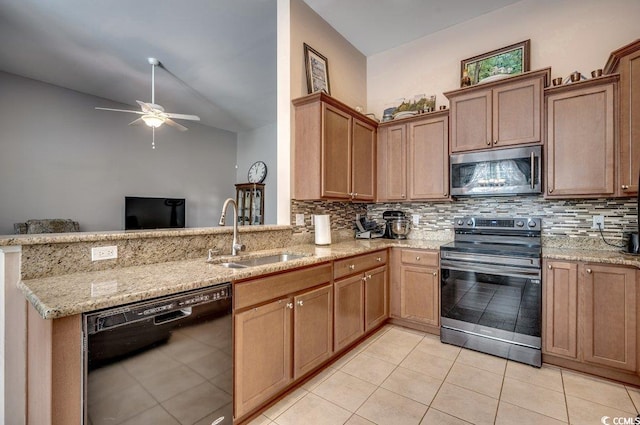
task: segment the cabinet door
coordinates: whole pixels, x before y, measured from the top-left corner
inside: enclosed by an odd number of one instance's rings
[[[323,125],[322,147],[321,151],[322,159],[321,167],[322,171],[321,193],[323,197],[350,199],[351,177],[351,124],[352,119],[351,115],[332,106],[323,103],[322,115]]]
[[[439,312],[439,273],[437,268],[409,266],[402,266],[400,287],[401,295],[400,305],[401,313],[401,318],[418,321],[427,324],[435,326],[439,326],[440,313]]]
[[[357,119],[353,119],[352,148],[352,194],[353,199],[367,201],[373,201],[375,196],[376,164],[376,133],[375,128]]]
[[[582,295],[581,312],[580,316],[583,321],[584,336],[582,341],[584,361],[634,372],[636,368],[636,328],[637,324],[636,269],[598,264],[585,264],[580,266],[580,275],[583,280],[581,287]]]
[[[485,91],[477,91],[456,97],[451,99],[451,124],[452,122],[450,147],[452,152],[459,152],[489,148],[492,144],[492,108],[491,104],[492,100],[492,93],[490,89]]]
[[[569,262],[551,261],[546,263],[545,276],[543,283],[544,292],[543,313],[543,334],[542,339],[544,352],[571,358],[577,360],[578,329],[577,325],[578,315],[578,283],[577,264]]]
[[[333,344],[333,312],[332,285],[325,286],[294,297],[294,352],[293,363],[294,367],[293,374],[296,379],[313,369],[331,356]]]
[[[504,85],[493,89],[493,145],[498,147],[512,145],[541,142],[542,79],[534,79]]]
[[[448,116],[428,120],[409,123],[409,153],[408,157],[409,193],[410,199],[415,200],[442,199],[448,198],[449,182],[448,137]]]
[[[234,315],[234,355],[235,359],[234,372],[234,395],[235,417],[241,417],[279,391],[291,382],[291,323],[292,311],[291,298],[286,298],[255,308]]]
[[[547,197],[594,196],[610,196],[615,193],[614,172],[614,84],[608,84],[601,86],[591,86],[549,95],[547,99],[547,120],[548,124],[547,151]]]
[[[334,318],[335,322],[334,331],[334,348],[336,352],[350,344],[364,334],[364,295],[363,274],[360,274],[334,282]]]
[[[406,125],[402,124],[388,127],[384,129],[382,148],[378,153],[383,159],[379,162],[382,166],[379,171],[379,178],[380,182],[379,186],[383,188],[380,197],[382,201],[391,200],[406,200],[407,196],[407,181],[406,158],[407,147],[406,132]]]
[[[640,172],[640,49],[621,59],[619,68],[620,76],[620,169],[619,177],[621,189],[623,196],[633,196],[638,192],[638,176]]]
[[[365,272],[365,331],[367,332],[382,323],[388,316],[388,295],[387,272],[386,265],[367,272]]]

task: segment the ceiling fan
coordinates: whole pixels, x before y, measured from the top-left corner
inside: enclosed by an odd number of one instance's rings
[[[129,125],[138,124],[142,122],[153,129],[153,137],[155,140],[155,129],[166,123],[166,124],[175,128],[181,131],[186,131],[188,128],[180,124],[172,119],[188,120],[195,121],[199,121],[200,117],[193,115],[181,114],[165,112],[165,109],[160,105],[155,103],[155,67],[162,66],[158,59],[154,58],[148,58],[148,62],[152,67],[152,83],[151,102],[144,102],[136,100],[141,109],[140,111],[97,107],[94,109],[137,114],[142,116],[131,122]],[[153,146],[155,149],[155,142]]]

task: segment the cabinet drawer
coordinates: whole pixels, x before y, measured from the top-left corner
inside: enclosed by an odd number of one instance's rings
[[[362,272],[366,270],[374,268],[387,263],[387,250],[382,250],[373,253],[352,257],[334,262],[334,278],[338,278],[349,275]]]
[[[401,253],[401,260],[403,264],[408,264],[417,265],[438,267],[439,263],[439,253],[434,251],[429,251],[414,249],[403,249]]]
[[[234,294],[233,296],[235,309],[240,309],[301,291],[331,281],[331,266],[329,262],[325,264],[305,269],[297,270],[241,282],[234,284]]]

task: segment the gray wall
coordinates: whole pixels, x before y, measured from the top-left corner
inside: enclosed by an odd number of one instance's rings
[[[267,166],[267,175],[264,182],[265,186],[265,224],[277,224],[277,177],[277,126],[275,122],[252,131],[242,132],[238,133],[237,182],[242,183],[248,182],[247,174],[250,166],[257,161],[263,161]]]
[[[189,130],[183,133],[164,126],[156,132],[156,150],[151,149],[151,129],[145,126],[127,126],[137,116],[130,114],[94,110],[95,106],[129,109],[137,108],[6,73],[0,72],[0,234],[13,234],[13,223],[38,218],[71,218],[79,221],[82,231],[115,230],[124,229],[124,196],[183,197],[187,199],[187,227],[207,227],[216,225],[224,198],[235,196],[236,134],[190,122],[185,122]]]

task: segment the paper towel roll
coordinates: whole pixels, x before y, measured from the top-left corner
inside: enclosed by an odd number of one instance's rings
[[[314,215],[315,235],[315,245],[327,245],[331,244],[331,234],[330,215]]]

